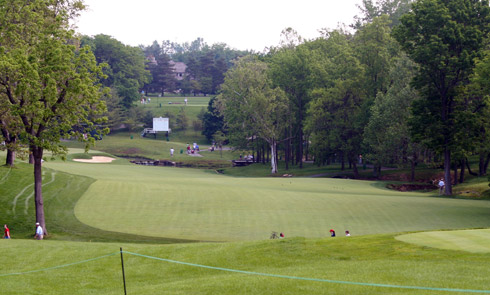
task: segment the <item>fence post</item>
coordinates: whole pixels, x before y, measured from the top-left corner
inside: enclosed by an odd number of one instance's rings
[[[127,295],[126,288],[125,273],[123,257],[123,251],[121,246],[120,251],[121,258],[122,272],[123,280],[124,290],[124,294]]]

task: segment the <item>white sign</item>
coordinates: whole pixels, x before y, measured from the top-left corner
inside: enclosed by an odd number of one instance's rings
[[[157,118],[153,118],[153,131],[169,131],[169,118],[164,118],[161,117]]]

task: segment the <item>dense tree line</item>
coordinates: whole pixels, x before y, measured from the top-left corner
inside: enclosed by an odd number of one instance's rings
[[[439,0],[386,0],[376,2],[364,0],[361,9],[362,15],[356,18],[354,34],[344,29],[324,31],[321,38],[305,41],[291,29],[284,31],[285,42],[265,55],[240,59],[226,75],[220,96],[215,104],[218,114],[224,117],[223,129],[233,145],[256,150],[256,160],[261,160],[259,143],[270,147],[274,173],[274,157],[278,156],[286,161],[286,170],[291,164],[301,167],[304,160],[314,160],[319,166],[339,161],[343,169],[352,168],[354,177],[358,177],[358,165],[368,162],[373,165],[374,175],[379,175],[382,166],[393,165],[412,167],[412,180],[415,167],[420,161],[441,163],[445,171],[446,194],[451,194],[451,184],[464,181],[465,168],[469,168],[467,157],[476,154],[480,159],[478,175],[486,174],[490,159],[490,149],[488,132],[489,124],[488,68],[490,51],[486,50],[490,25],[488,1],[458,0],[453,1]],[[274,132],[273,140],[262,132],[263,128]],[[268,121],[256,119],[267,115],[258,113],[266,110],[270,117]],[[276,128],[279,120],[282,129]],[[274,144],[280,149],[276,153]]]

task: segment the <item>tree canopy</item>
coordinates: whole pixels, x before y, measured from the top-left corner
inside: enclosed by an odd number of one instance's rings
[[[485,39],[490,31],[489,5],[488,1],[461,0],[419,0],[412,5],[412,10],[401,18],[401,25],[395,28],[394,35],[410,58],[419,65],[419,70],[413,81],[413,86],[421,92],[421,99],[414,102],[414,118],[411,122],[415,138],[425,138],[430,147],[440,151],[444,154],[445,180],[445,193],[449,195],[452,191],[450,169],[451,171],[451,153],[459,149],[456,135],[461,127],[456,122],[459,110],[458,106],[460,102],[458,96],[461,90],[467,83],[474,66],[475,59],[481,57]]]
[[[80,48],[76,46],[74,33],[69,26],[69,20],[85,8],[81,1],[41,0],[15,0],[6,5],[0,5],[0,89],[2,120],[7,119],[10,123],[7,128],[9,132],[18,136],[19,142],[28,146],[34,160],[34,186],[36,210],[36,220],[46,230],[42,193],[42,181],[41,162],[46,149],[56,154],[62,154],[67,150],[60,142],[61,138],[74,136],[88,143],[94,140],[89,131],[94,130],[101,118],[100,114],[106,109],[101,99],[103,93],[99,79],[103,77],[102,67],[97,65],[94,55],[88,47]]]

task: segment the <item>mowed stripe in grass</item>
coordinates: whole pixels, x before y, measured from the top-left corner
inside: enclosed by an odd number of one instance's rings
[[[469,230],[447,231],[436,231],[416,233],[409,234],[398,236],[397,239],[404,242],[435,248],[465,251],[475,253],[490,253],[490,229],[481,229],[477,230]]]
[[[202,170],[103,164],[57,163],[50,162],[45,166],[71,173],[85,175],[97,179],[76,205],[76,215],[79,220],[91,226],[104,230],[159,237],[212,241],[230,241],[267,239],[272,231],[284,232],[286,236],[317,237],[328,236],[331,227],[341,234],[345,229],[356,235],[409,231],[487,227],[490,223],[490,202],[441,198],[426,194],[412,193],[401,193],[381,188],[370,182],[333,179],[289,178],[235,178],[218,175]]]
[[[440,291],[376,287],[368,284],[384,284],[433,288],[452,288],[478,290],[488,290],[488,282],[490,255],[478,254],[425,248],[397,241],[390,234],[377,236],[347,237],[318,239],[288,238],[282,240],[234,243],[208,243],[163,245],[99,243],[79,243],[59,241],[10,240],[0,240],[0,250],[4,257],[8,257],[8,263],[0,264],[0,280],[4,294],[122,294],[121,262],[118,255],[61,268],[55,267],[96,258],[119,251],[120,246],[126,251],[155,257],[196,264],[268,274],[361,283],[366,285],[356,285],[278,278],[256,275],[249,275],[172,263],[124,254],[128,294],[425,294],[447,294]],[[28,272],[46,269],[47,270],[21,275],[8,275],[14,272]]]

